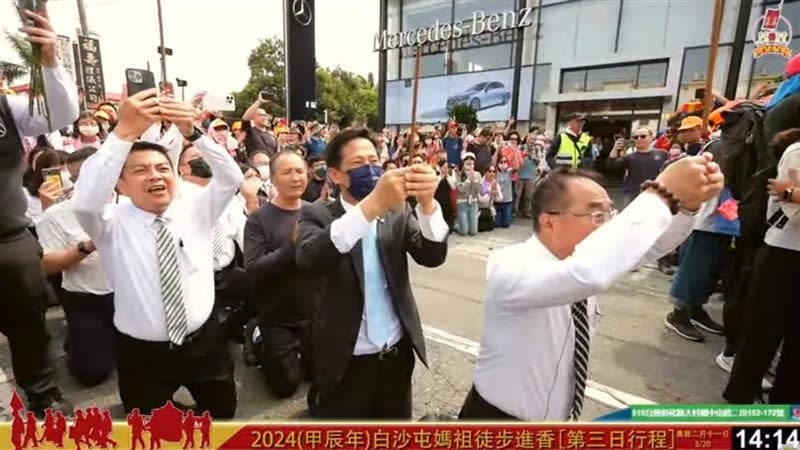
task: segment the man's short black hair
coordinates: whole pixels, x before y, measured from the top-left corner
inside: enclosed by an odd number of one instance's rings
[[[329,143],[326,149],[326,162],[329,167],[339,169],[343,159],[342,153],[343,148],[351,141],[362,138],[368,140],[372,143],[373,147],[378,148],[375,142],[372,138],[371,132],[365,128],[348,128],[337,133]]]
[[[553,211],[559,211],[566,207],[567,200],[566,196],[568,187],[567,184],[571,179],[588,179],[600,183],[602,178],[598,173],[589,170],[566,168],[557,168],[540,181],[534,190],[532,197],[532,204],[533,228],[536,233],[540,231],[539,217],[543,214]]]
[[[70,164],[84,161],[93,155],[97,152],[96,148],[90,146],[86,146],[72,153],[67,156],[65,162],[68,164]]]
[[[132,153],[140,151],[154,151],[160,153],[165,156],[170,165],[174,169],[172,161],[169,156],[168,150],[163,146],[159,144],[151,142],[143,141],[136,141],[132,146],[129,153]]]
[[[277,169],[277,165],[280,160],[291,155],[300,158],[305,164],[305,159],[295,151],[290,149],[286,149],[279,152],[270,159],[270,165],[269,163],[270,171],[270,175],[273,176]]]

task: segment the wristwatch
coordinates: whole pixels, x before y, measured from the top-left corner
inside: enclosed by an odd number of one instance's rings
[[[792,198],[795,190],[795,188],[789,188],[783,191],[783,200],[786,202],[792,202]]]
[[[196,127],[195,126],[191,135],[185,137],[189,142],[193,142],[199,139],[203,136],[203,133]]]
[[[89,250],[86,247],[85,242],[82,241],[77,244],[77,248],[79,252],[85,255],[89,255],[94,252]]]

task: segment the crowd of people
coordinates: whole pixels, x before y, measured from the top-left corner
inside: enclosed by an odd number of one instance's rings
[[[29,412],[73,412],[58,386],[44,314],[48,299],[63,305],[67,326],[66,350],[69,373],[85,386],[101,384],[116,371],[119,394],[126,412],[160,408],[181,385],[189,390],[199,409],[221,419],[234,417],[238,397],[228,340],[240,341],[245,363],[259,367],[265,384],[278,399],[293,396],[302,382],[311,382],[307,404],[313,418],[411,418],[411,376],[417,359],[427,365],[422,326],[411,285],[407,255],[425,268],[445,263],[451,231],[467,237],[526,218],[533,226],[532,238],[493,253],[488,262],[484,335],[471,389],[461,412],[461,418],[579,419],[583,408],[590,350],[597,317],[595,295],[648,259],[658,258],[661,271],[672,271],[668,256],[680,245],[678,269],[668,295],[674,306],[665,325],[687,339],[703,341],[701,330],[726,335],[726,348],[716,362],[733,373],[725,397],[734,403],[753,403],[779,344],[782,350],[769,401],[783,403],[799,402],[800,338],[790,320],[800,312],[789,287],[800,244],[797,214],[800,198],[797,59],[787,65],[787,80],[768,102],[730,102],[718,136],[710,135],[697,115],[678,115],[671,131],[657,134],[644,126],[633,130],[630,150],[622,139],[600,152],[584,129],[585,115],[567,116],[567,129],[550,139],[536,128],[521,136],[514,123],[482,127],[469,134],[455,120],[424,134],[337,127],[269,117],[259,99],[234,123],[151,88],[80,114],[76,87],[56,58],[56,37],[45,14],[27,11],[34,24],[21,29],[42,50],[49,117],[29,112],[25,96],[0,95],[0,172],[0,285],[7,296],[0,304],[0,330],[8,338],[16,381],[26,396]],[[619,214],[592,168],[625,174],[625,206]],[[725,280],[725,325],[715,322],[703,308],[721,279]],[[737,115],[752,104],[750,111],[765,111],[748,131],[753,139],[736,141]],[[746,232],[751,204],[770,222],[761,235]],[[753,183],[760,183],[761,203],[748,201]],[[55,131],[71,124],[69,134]],[[742,218],[733,213],[741,202]],[[774,140],[776,153],[765,150]]]

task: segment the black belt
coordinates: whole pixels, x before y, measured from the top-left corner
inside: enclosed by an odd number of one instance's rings
[[[383,349],[377,353],[371,354],[359,355],[355,355],[354,358],[365,359],[377,359],[381,361],[393,358],[399,355],[400,347],[402,345],[406,345],[405,339],[401,339],[401,341],[390,347],[386,345],[384,345]]]
[[[171,351],[178,350],[196,340],[202,333],[205,330],[212,318],[209,318],[201,327],[185,336],[181,345],[178,345],[170,341],[148,341],[136,338],[120,332],[118,333],[124,340],[128,340],[135,345],[142,347],[148,347],[152,349],[167,349]]]

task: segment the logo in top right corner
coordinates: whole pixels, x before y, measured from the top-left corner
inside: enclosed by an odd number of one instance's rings
[[[777,8],[767,8],[765,14],[756,21],[752,36],[753,42],[755,47],[753,51],[754,58],[758,58],[767,54],[777,54],[789,59],[792,55],[792,51],[789,46],[791,41],[792,31],[792,27],[790,21],[785,17],[781,15],[783,3],[782,1]]]
[[[800,405],[793,405],[790,407],[791,413],[791,420],[794,421],[800,421]]]

